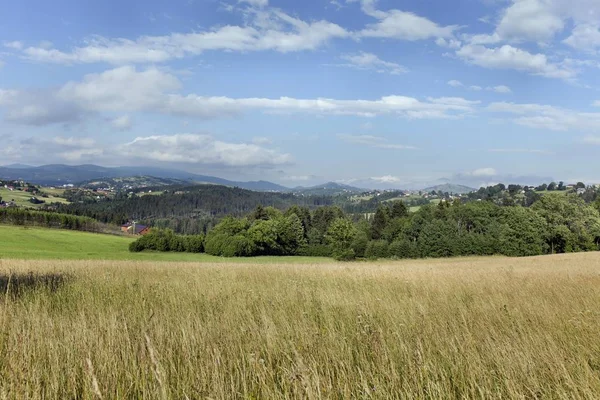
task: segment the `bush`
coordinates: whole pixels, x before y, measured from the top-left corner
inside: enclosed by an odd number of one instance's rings
[[[375,240],[369,242],[366,249],[365,253],[365,257],[369,259],[374,259],[385,258],[389,257],[389,246],[386,240]]]
[[[188,236],[175,234],[170,230],[152,229],[149,233],[141,237],[129,245],[129,251],[134,252],[140,252],[146,250],[150,250],[166,252],[183,252],[200,253],[204,251],[204,235],[192,235]]]
[[[333,258],[338,261],[350,261],[355,260],[356,256],[354,250],[350,248],[351,249],[348,249],[333,253]]]
[[[394,241],[389,247],[389,256],[401,259],[405,259],[418,258],[419,254],[418,249],[415,243],[405,238]]]

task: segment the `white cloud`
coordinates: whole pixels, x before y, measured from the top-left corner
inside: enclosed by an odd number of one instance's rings
[[[262,166],[270,166],[288,164],[292,162],[291,154],[282,154],[255,144],[237,143],[230,143],[217,140],[210,135],[196,134],[177,134],[173,135],[138,137],[131,142],[120,146],[120,153],[125,157],[139,158],[143,160],[175,163],[194,164],[206,164],[233,167]]]
[[[534,104],[522,104],[501,102],[491,104],[486,108],[492,112],[511,114],[515,115],[514,122],[521,125],[538,129],[543,129],[555,131],[585,130],[596,131],[600,128],[600,113],[581,112],[579,111],[546,105]]]
[[[96,111],[134,111],[156,109],[164,100],[165,94],[179,90],[181,85],[178,79],[172,75],[153,68],[138,72],[134,67],[125,66],[103,72],[99,74],[90,74],[85,76],[82,82],[70,82],[63,86],[57,93],[57,97],[65,101],[71,101],[77,103],[84,109]]]
[[[435,42],[438,46],[443,47],[454,49],[456,49],[460,48],[462,44],[459,40],[453,39],[445,39],[441,37],[438,37]]]
[[[493,168],[487,167],[488,168],[483,168],[477,169],[471,172],[470,175],[476,177],[489,177],[498,175],[497,171]]]
[[[252,6],[257,7],[266,7],[268,4],[269,0],[238,0],[239,3],[246,3]]]
[[[417,147],[398,144],[387,143],[389,142],[386,138],[370,135],[356,135],[340,134],[336,136],[339,138],[339,139],[348,143],[362,145],[375,148],[389,149],[404,150],[413,150]]]
[[[76,47],[69,51],[39,47],[30,47],[23,49],[23,56],[34,61],[64,64],[89,63],[103,62],[113,64],[148,63],[160,63],[173,59],[202,54],[206,51],[232,51],[241,52],[270,50],[283,53],[318,49],[332,39],[349,37],[350,33],[338,25],[323,20],[319,21],[307,22],[292,17],[278,10],[256,11],[247,15],[252,16],[247,25],[243,26],[228,25],[205,31],[189,33],[174,33],[163,36],[142,36],[134,40],[119,38],[112,39],[99,36],[94,36],[87,39],[84,46]]]
[[[132,125],[132,123],[131,118],[127,115],[123,115],[112,120],[111,123],[113,127],[119,130],[127,130],[131,129]]]
[[[381,11],[372,10],[369,15],[379,20],[379,22],[369,25],[359,33],[360,37],[390,38],[413,41],[435,38],[452,38],[454,31],[458,29],[457,25],[447,26],[441,26],[434,22],[426,18],[417,15],[413,13],[399,10]]]
[[[318,115],[351,115],[367,117],[390,114],[409,119],[458,118],[474,112],[479,102],[454,97],[418,99],[405,96],[393,95],[374,100],[359,99],[355,100],[341,100],[324,98],[300,99],[287,97],[273,98],[248,98],[208,97],[194,94],[180,95],[181,83],[175,76],[152,67],[141,72],[130,66],[117,68],[100,73],[86,75],[81,82],[70,82],[55,90],[17,91],[0,90],[0,105],[3,109],[5,119],[22,124],[41,125],[81,120],[86,114],[145,112],[201,118],[205,119],[234,116],[250,111],[260,111],[274,113],[306,113]]]
[[[591,52],[593,52],[600,48],[600,31],[598,25],[582,24],[575,27],[569,37],[562,42],[576,49]]]
[[[505,10],[496,30],[499,36],[508,41],[520,41],[524,40],[538,42],[544,42],[552,39],[555,34],[563,30],[564,26],[563,20],[553,5],[554,1],[544,0],[514,0],[513,4]]]
[[[455,25],[447,26],[442,26],[426,18],[413,13],[396,9],[386,11],[376,10],[376,0],[345,0],[349,3],[353,3],[360,2],[362,10],[365,14],[380,21],[369,25],[355,35],[359,37],[390,38],[412,41],[434,38],[449,39],[445,42],[439,41],[437,45],[448,47],[457,46],[457,41],[453,40],[454,38],[453,32],[459,28]]]
[[[497,86],[491,86],[485,87],[485,90],[490,91],[492,91],[498,93],[512,93],[511,89],[507,86],[503,85],[499,85]],[[447,82],[448,85],[454,87],[465,87],[465,85],[461,82],[457,80],[452,80]],[[476,85],[471,85],[467,88],[474,91],[480,91],[484,89],[483,87]]]
[[[24,46],[22,42],[18,41],[12,41],[8,42],[3,42],[3,44],[5,47],[13,49],[18,50],[22,49]]]
[[[466,45],[456,52],[457,56],[470,63],[488,68],[497,69],[513,69],[550,78],[559,78],[566,79],[573,78],[577,73],[573,70],[551,63],[544,54],[533,54],[526,51],[509,45],[505,45],[495,48],[489,48],[479,45]]]
[[[22,154],[29,154],[33,160],[43,163],[56,162],[93,162],[121,165],[125,157],[129,164],[146,165],[158,162],[193,165],[209,165],[219,167],[239,168],[248,167],[271,167],[290,164],[293,160],[290,154],[283,153],[254,144],[225,142],[204,134],[177,134],[139,137],[130,142],[111,145],[100,143],[90,138],[70,137],[56,137],[48,139],[33,137],[10,143],[0,149],[0,153],[17,161]]]
[[[512,93],[512,90],[507,86],[503,85],[499,85],[497,86],[491,87],[487,87],[486,90],[494,91],[494,92],[503,94]]]
[[[349,62],[346,64],[341,64],[337,66],[349,67],[364,70],[372,70],[378,73],[388,73],[394,75],[402,74],[408,72],[407,68],[399,64],[392,62],[382,60],[379,57],[372,53],[360,52],[361,53],[343,55],[341,58]]]
[[[592,106],[596,107],[600,107],[600,100],[597,100],[593,102],[592,105]]]
[[[29,154],[35,157],[39,157],[40,161],[47,162],[51,161],[74,162],[80,162],[84,160],[87,162],[92,159],[104,156],[105,152],[92,138],[66,137],[58,136],[48,139],[31,137],[22,140],[10,148],[13,157],[22,154]]]

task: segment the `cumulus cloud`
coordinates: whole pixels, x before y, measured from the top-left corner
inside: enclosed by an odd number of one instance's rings
[[[463,85],[464,84],[457,80],[451,80],[447,82],[448,85],[454,87],[462,87]]]
[[[291,154],[283,154],[254,144],[238,143],[230,143],[217,140],[210,135],[198,134],[178,134],[170,135],[139,137],[130,142],[120,146],[120,152],[124,157],[140,158],[144,160],[174,163],[193,164],[206,164],[231,167],[260,166],[270,166],[288,164],[292,162]]]
[[[600,30],[598,25],[583,24],[575,27],[570,36],[563,41],[565,43],[573,48],[584,51],[593,52],[597,51],[600,46]]]
[[[408,72],[407,68],[397,63],[382,60],[374,54],[365,52],[359,52],[361,53],[343,55],[341,58],[349,63],[343,64],[338,64],[337,66],[353,68],[361,70],[371,70],[380,73],[388,73],[394,75],[399,75]]]
[[[378,20],[376,23],[367,25],[367,27],[355,34],[360,37],[389,38],[412,41],[434,38],[453,39],[454,37],[453,32],[459,28],[455,25],[447,26],[442,26],[426,18],[410,12],[394,9],[386,11],[376,9],[376,0],[347,0],[347,2],[352,3],[360,2],[362,10],[365,14]],[[442,43],[447,45],[449,42]]]
[[[229,168],[258,167],[270,168],[275,166],[291,164],[293,160],[291,155],[254,144],[229,142],[217,140],[213,136],[204,134],[177,134],[173,135],[141,136],[129,142],[112,145],[100,143],[91,138],[67,137],[58,136],[53,138],[31,137],[3,146],[0,152],[5,158],[17,160],[25,153],[33,160],[45,163],[52,162],[95,162],[113,164],[121,164],[125,158],[128,163],[142,165],[161,163],[171,164],[225,167]]]
[[[102,62],[113,64],[148,63],[159,63],[188,56],[198,55],[208,51],[233,51],[242,52],[271,50],[283,53],[318,49],[332,39],[349,37],[350,33],[338,25],[324,20],[307,22],[292,17],[278,10],[270,9],[247,14],[253,17],[243,26],[227,25],[200,32],[182,33],[174,33],[163,36],[141,36],[134,40],[122,38],[108,38],[100,36],[90,37],[80,46],[67,51],[37,46],[24,48],[22,52],[23,56],[34,61],[63,64],[92,63]],[[265,1],[249,0],[258,5]]]
[[[454,97],[448,98],[429,98],[425,101],[405,96],[393,95],[374,100],[341,100],[324,98],[308,99],[299,99],[287,97],[273,98],[245,98],[211,97],[192,94],[182,95],[178,93],[182,85],[175,76],[155,68],[139,71],[133,67],[128,66],[112,69],[102,73],[86,75],[81,82],[70,82],[54,90],[23,91],[0,90],[0,107],[4,112],[4,119],[18,123],[36,125],[76,121],[88,114],[107,112],[152,112],[168,115],[186,116],[206,119],[238,115],[250,111],[344,115],[353,115],[367,117],[390,114],[410,119],[441,118],[459,118],[474,111],[479,102]]]
[[[534,54],[524,50],[509,45],[505,45],[495,48],[490,48],[480,45],[466,45],[456,51],[456,55],[467,62],[487,68],[498,69],[513,69],[545,77],[567,79],[575,77],[576,72],[566,67],[551,63],[545,55],[540,53]]]
[[[544,129],[556,131],[583,130],[591,130],[595,131],[600,129],[600,113],[581,112],[574,110],[547,105],[535,104],[523,104],[503,102],[497,102],[489,105],[487,109],[492,112],[515,115],[514,122],[520,125],[540,129]]]
[[[515,0],[512,5],[505,10],[496,30],[497,34],[505,40],[521,41],[525,40],[529,41],[544,42],[552,39],[555,34],[563,30],[564,26],[563,18],[558,14],[558,10],[553,3],[553,1],[543,0]]]
[[[252,143],[256,144],[257,145],[268,145],[272,144],[272,140],[266,137],[254,137],[252,141]]]
[[[460,48],[462,44],[461,41],[454,39],[445,39],[441,37],[438,37],[435,42],[438,46],[447,48],[456,49]]]
[[[339,139],[348,143],[361,145],[376,148],[388,149],[405,150],[413,150],[417,147],[398,144],[389,143],[387,139],[382,137],[370,135],[356,135],[340,134],[336,136],[339,138]]]

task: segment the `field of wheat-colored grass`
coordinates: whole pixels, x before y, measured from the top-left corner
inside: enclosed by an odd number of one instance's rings
[[[494,258],[313,265],[273,265],[158,263],[143,261],[46,261],[0,260],[0,306],[0,398],[55,399],[202,399],[366,398],[381,399],[529,399],[600,399],[600,253],[518,259]]]

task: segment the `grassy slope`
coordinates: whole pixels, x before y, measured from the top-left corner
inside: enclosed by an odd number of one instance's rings
[[[40,208],[43,204],[35,205],[29,202],[29,200],[32,196],[31,193],[26,192],[17,190],[11,191],[4,187],[0,187],[0,196],[6,202],[10,201],[14,199],[15,203],[20,207]],[[56,190],[53,191],[49,189],[41,189],[50,195],[47,199],[40,196],[37,196],[39,199],[44,201],[49,204],[54,202],[63,203],[68,203],[67,200],[59,196],[60,191]]]
[[[231,262],[268,263],[285,261],[286,262],[303,263],[326,262],[331,260],[324,258],[296,257],[260,257],[244,259],[226,259],[203,254],[173,253],[129,253],[128,246],[134,238],[72,231],[8,226],[0,225],[0,259],[77,259],[81,260],[88,259],[124,260],[218,262]]]
[[[228,399],[339,398],[382,399],[600,399],[600,313],[600,255],[590,253],[519,259],[495,258],[408,261],[391,263],[313,265],[262,265],[167,263],[108,261],[0,261],[0,276],[9,272],[26,274],[30,271],[71,274],[72,281],[57,291],[37,290],[0,303],[0,362],[1,390],[5,398],[65,398]],[[19,286],[13,281],[12,292]]]

